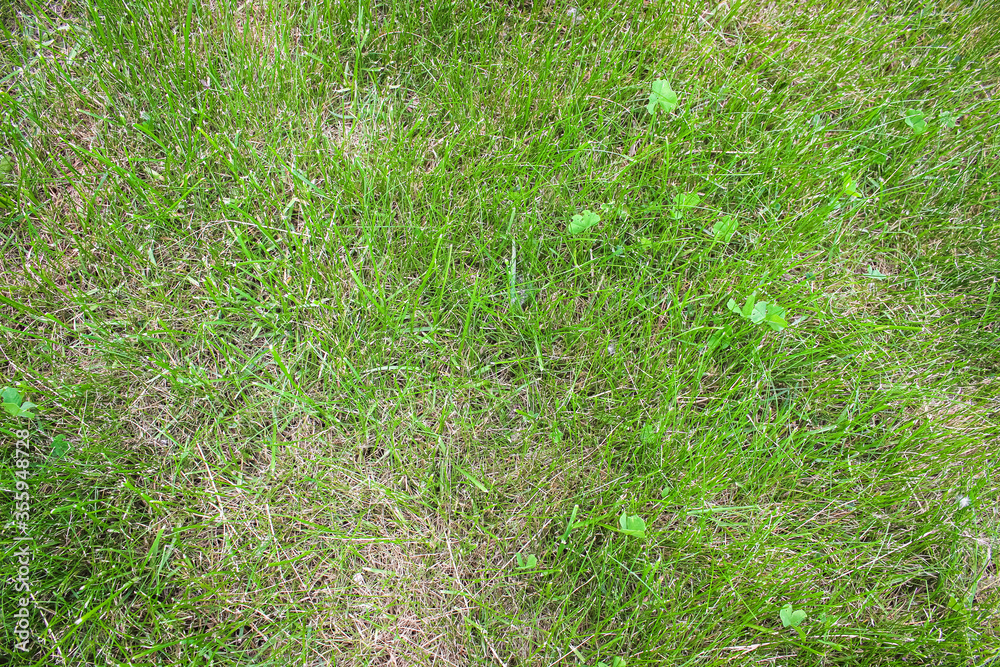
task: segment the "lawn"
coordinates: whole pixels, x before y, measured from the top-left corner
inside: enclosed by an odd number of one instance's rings
[[[969,665],[1000,663],[1000,378],[1000,11],[991,0],[851,0],[546,2],[343,0],[3,0],[0,18],[0,389],[3,644],[0,665],[503,665]]]

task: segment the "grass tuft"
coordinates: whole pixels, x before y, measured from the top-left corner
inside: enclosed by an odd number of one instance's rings
[[[0,10],[0,384],[37,406],[31,418],[3,410],[4,576],[18,580],[19,480],[30,494],[29,643],[19,651],[16,621],[5,624],[5,664],[438,665],[633,664],[986,665],[998,656],[996,441],[1000,321],[997,135],[1000,38],[994,9],[985,2],[533,3],[141,0],[14,1]],[[24,596],[9,585],[0,601],[10,621]],[[772,307],[733,313],[752,297]]]

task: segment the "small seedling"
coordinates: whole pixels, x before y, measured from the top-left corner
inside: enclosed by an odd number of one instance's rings
[[[620,532],[627,535],[639,538],[644,538],[646,525],[644,520],[640,517],[636,515],[628,515],[624,510],[619,522]]]
[[[794,610],[791,603],[787,603],[779,612],[779,617],[784,628],[792,627],[797,631],[801,638],[805,638],[805,632],[799,627],[807,618],[807,613],[803,610]]]
[[[953,595],[949,595],[949,599],[947,603],[948,608],[958,613],[962,614],[970,612],[975,604],[975,593],[979,586],[974,585],[972,591],[969,595],[961,597],[957,597]]]
[[[50,462],[62,458],[69,450],[69,443],[62,434],[57,434],[53,439],[52,444],[52,448],[48,459]]]
[[[866,277],[879,280],[883,280],[889,277],[873,267],[869,267],[865,275]]]
[[[763,301],[757,301],[757,292],[755,291],[748,298],[742,307],[739,307],[734,299],[729,299],[727,305],[728,309],[755,324],[765,323],[773,330],[779,331],[788,326],[788,322],[785,319],[786,310],[774,304]]]
[[[536,555],[529,554],[523,557],[520,553],[516,553],[517,570],[534,569],[537,565],[538,561]]]
[[[957,126],[958,122],[958,117],[953,113],[949,111],[945,111],[938,116],[940,122],[945,128],[953,129]]]
[[[725,243],[729,243],[732,239],[736,232],[739,224],[737,219],[731,216],[725,216],[713,225],[711,232],[715,242]]]
[[[15,388],[5,387],[0,392],[0,399],[2,399],[2,404],[3,410],[13,417],[24,417],[32,419],[37,416],[34,411],[37,406],[34,404],[23,400],[19,392]]]
[[[626,220],[630,217],[630,209],[624,204],[620,204],[612,201],[607,203],[602,203],[600,207],[603,215],[607,218],[618,218]]]
[[[589,210],[584,210],[582,214],[577,214],[573,216],[567,228],[568,233],[572,235],[577,235],[585,231],[600,222],[600,216]]]
[[[928,130],[928,125],[925,120],[926,116],[922,111],[911,108],[906,110],[904,121],[913,131],[915,135],[920,135],[924,133]]]
[[[668,81],[660,79],[652,82],[647,110],[650,115],[655,114],[658,107],[666,113],[673,111],[678,105],[678,95],[672,90]]]
[[[857,184],[848,176],[843,178],[842,189],[842,196],[848,196],[852,198],[859,198],[863,196],[858,189]]]
[[[610,664],[603,662],[598,661],[598,667],[626,667],[626,661],[620,657],[616,656],[612,660]]]
[[[863,199],[864,195],[859,188],[857,183],[849,176],[844,176],[842,181],[840,190],[831,196],[828,201],[825,210],[828,213],[834,210],[837,210],[851,203],[858,203]],[[882,156],[876,155],[873,159],[876,163],[880,163]]]
[[[687,211],[695,206],[701,201],[701,197],[696,193],[692,192],[690,193],[680,193],[674,196],[673,201],[673,205],[670,210],[670,214],[673,219],[678,220],[682,219]]]

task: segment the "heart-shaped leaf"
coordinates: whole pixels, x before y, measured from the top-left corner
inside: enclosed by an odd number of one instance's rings
[[[519,552],[516,556],[517,565],[518,569],[534,569],[537,565],[537,557],[533,555],[522,556]]]
[[[646,525],[644,520],[640,517],[636,515],[628,515],[624,511],[620,518],[619,523],[622,533],[639,538],[644,538]]]
[[[779,617],[782,623],[783,627],[789,627],[791,620],[791,615],[793,611],[793,607],[790,603],[786,603],[779,611]]]
[[[50,453],[49,460],[57,460],[63,457],[69,451],[69,443],[62,434],[59,434],[54,437],[52,444],[52,448]]]
[[[568,226],[568,232],[572,235],[579,234],[600,222],[600,217],[595,213],[589,210],[584,210],[582,214],[577,214],[573,216],[571,221]]]
[[[613,201],[601,204],[601,212],[610,217],[618,217],[626,219],[630,216],[630,212],[628,208],[625,204],[619,204]]]
[[[727,308],[733,312],[742,315],[741,309],[735,301],[734,299],[730,298],[727,303]]]
[[[678,96],[671,88],[669,82],[663,79],[652,82],[651,89],[647,110],[649,114],[655,114],[657,107],[661,108],[664,112],[669,113],[677,107],[678,103]]]
[[[24,401],[22,397],[18,391],[11,387],[4,387],[0,392],[0,400],[2,400],[2,409],[10,415],[16,417],[20,417],[35,418],[37,406],[33,403]]]
[[[686,211],[696,206],[701,200],[701,196],[696,193],[692,192],[690,193],[678,193],[673,198],[674,205],[670,212],[672,218],[679,220],[685,215]]]
[[[21,397],[18,391],[11,387],[4,387],[0,392],[0,399],[4,403],[8,403],[20,406],[22,401]]]
[[[793,610],[792,604],[788,603],[779,611],[779,616],[784,628],[792,627],[795,628],[807,619],[807,613],[802,610]]]
[[[687,209],[696,206],[701,200],[701,196],[693,192],[688,193],[681,193],[674,196],[674,204],[680,208]]]
[[[756,324],[763,322],[767,315],[767,310],[768,302],[762,301],[755,304],[750,314],[750,318],[753,323]]]
[[[924,133],[928,130],[928,126],[925,120],[926,117],[924,113],[916,109],[911,108],[906,110],[904,118],[905,123],[913,130],[914,134],[919,135]]]

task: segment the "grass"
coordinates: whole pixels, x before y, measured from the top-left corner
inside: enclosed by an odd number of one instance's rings
[[[0,10],[0,380],[39,406],[35,420],[2,416],[4,518],[14,513],[15,429],[30,427],[30,650],[15,650],[13,587],[1,594],[6,636],[0,663],[15,665],[595,665],[620,656],[633,665],[988,665],[999,657],[997,568],[1000,303],[998,268],[1000,17],[990,2],[594,2],[571,14],[566,3],[105,0],[16,1]],[[753,293],[786,309],[789,327],[775,332],[727,310]],[[666,78],[680,100],[672,113],[647,113],[650,85]],[[13,520],[5,518],[3,574],[17,577]],[[740,223],[730,243],[714,242],[709,230],[725,214]],[[645,538],[617,532],[623,512],[645,520]],[[778,619],[786,602],[808,613],[798,632]],[[566,226],[586,209],[603,220],[576,236]],[[924,112],[930,129],[919,135],[903,121],[909,108]],[[675,194],[700,193],[698,205],[673,216]],[[70,450],[50,452],[59,435]]]

